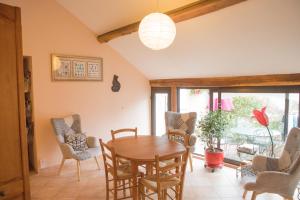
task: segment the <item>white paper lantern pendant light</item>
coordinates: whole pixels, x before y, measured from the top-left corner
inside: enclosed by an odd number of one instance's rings
[[[170,46],[174,40],[176,35],[176,27],[174,21],[167,15],[162,13],[156,12],[154,12],[144,17],[141,22],[139,26],[138,34],[141,41],[145,46],[153,50],[159,50],[164,49]]]

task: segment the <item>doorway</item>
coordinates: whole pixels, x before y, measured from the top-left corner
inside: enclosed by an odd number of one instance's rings
[[[36,155],[35,136],[34,128],[33,107],[33,92],[32,83],[33,85],[32,78],[32,57],[28,56],[24,56],[23,59],[24,80],[24,87],[25,103],[26,123],[27,140],[28,152],[28,163],[30,172],[38,172]]]
[[[165,124],[165,112],[171,110],[171,88],[151,88],[151,105],[152,103],[151,110],[151,131],[152,135],[161,136],[166,133]]]

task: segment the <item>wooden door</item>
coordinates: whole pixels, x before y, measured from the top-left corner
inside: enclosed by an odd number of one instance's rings
[[[2,4],[0,4],[0,200],[9,199],[30,199],[29,190],[27,152],[25,125],[24,83],[22,61],[22,51],[20,9]]]

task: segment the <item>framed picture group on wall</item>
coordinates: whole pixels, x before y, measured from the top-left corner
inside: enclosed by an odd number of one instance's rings
[[[102,58],[97,57],[93,57],[73,56],[56,54],[52,54],[51,56],[52,80],[55,81],[72,81],[76,80],[85,81],[102,81],[103,79],[103,62]]]

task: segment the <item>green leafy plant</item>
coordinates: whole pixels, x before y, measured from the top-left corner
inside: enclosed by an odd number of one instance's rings
[[[216,150],[214,144],[217,144],[217,148],[220,149],[220,141],[223,136],[224,136],[226,128],[228,127],[231,121],[231,116],[230,112],[219,110],[215,110],[217,111],[212,111],[207,114],[203,119],[199,121],[198,126],[200,130],[199,135],[202,141],[203,141],[207,144],[207,148],[211,151],[215,152]]]

